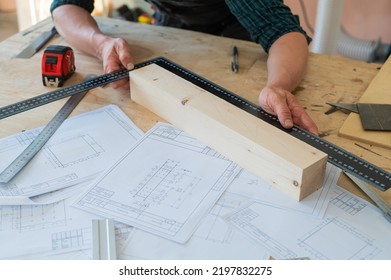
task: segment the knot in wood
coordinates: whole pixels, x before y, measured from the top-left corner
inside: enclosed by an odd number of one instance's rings
[[[189,98],[186,97],[182,99],[181,104],[184,105],[189,101]]]

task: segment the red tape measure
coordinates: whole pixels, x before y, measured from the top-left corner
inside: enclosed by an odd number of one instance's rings
[[[76,68],[75,63],[74,54],[73,49],[67,46],[55,45],[49,45],[45,50],[42,57],[42,81],[44,86],[58,87],[62,87],[65,81],[74,73]]]

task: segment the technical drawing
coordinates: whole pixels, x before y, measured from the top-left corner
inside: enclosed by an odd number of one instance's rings
[[[87,134],[79,135],[57,141],[46,146],[43,150],[45,155],[47,156],[47,160],[52,163],[54,168],[64,168],[98,157],[101,153],[105,152],[104,148],[97,143],[95,139],[91,136]],[[66,147],[73,147],[73,149],[66,149]]]
[[[111,105],[67,119],[34,158],[9,183],[0,185],[0,195],[7,196],[25,196],[30,197],[68,187],[90,179],[103,171],[107,165],[115,160],[138,139],[142,136],[143,132],[116,106]],[[11,136],[0,140],[0,157],[8,160],[0,162],[0,170],[10,164],[36,136],[42,129],[38,128]]]
[[[215,243],[226,244],[231,244],[235,231],[232,226],[223,219],[224,215],[240,207],[243,203],[243,198],[239,197],[235,194],[230,194],[229,192],[225,192],[201,223],[194,235],[194,237],[207,241]]]
[[[204,153],[205,146],[174,127],[167,124],[159,123],[153,128],[95,182],[75,204],[77,208],[102,215],[147,231],[182,242],[188,239],[195,230],[200,218],[206,215],[240,169],[236,164],[224,158],[211,156]],[[144,159],[140,165],[140,158]]]
[[[278,258],[285,259],[292,259],[297,257],[296,253],[272,236],[266,233],[262,228],[257,226],[257,224],[253,224],[253,220],[256,220],[260,215],[256,212],[249,208],[244,208],[233,215],[228,217],[228,221],[233,225],[255,240],[269,250],[274,253]]]
[[[329,218],[324,220],[321,224],[310,231],[302,237],[298,239],[298,245],[310,253],[316,259],[341,259],[345,260],[354,259],[374,259],[381,250],[373,245],[373,240],[370,238],[364,235],[351,226],[336,218]],[[340,246],[339,250],[335,250],[336,246]],[[319,244],[323,244],[321,248],[319,248]]]
[[[356,197],[353,196],[347,192],[340,190],[342,189],[335,188],[334,191],[334,197],[330,200],[330,204],[331,203],[340,209],[351,215],[355,215],[365,208],[366,207],[365,203],[361,201]]]
[[[151,138],[159,141],[163,141],[166,143],[170,143],[175,145],[179,145],[184,148],[204,154],[206,154],[218,158],[224,158],[223,156],[211,148],[202,144],[198,141],[192,137],[188,135],[181,130],[175,127],[166,127],[162,126],[157,129],[151,134]]]
[[[37,184],[33,184],[29,185],[24,188],[20,188],[15,184],[12,183],[7,185],[0,190],[0,195],[7,196],[18,196],[29,195],[37,190],[45,190],[44,193],[49,192],[58,188],[58,186],[61,186],[69,184],[70,185],[78,179],[79,179],[76,173],[71,173],[47,181],[43,181]]]
[[[52,251],[58,250],[71,249],[79,249],[85,247],[91,247],[92,243],[92,228],[80,228],[78,229],[68,230],[60,232],[56,232],[52,233],[51,241],[52,245]]]
[[[4,139],[2,139],[0,147],[0,153],[5,153],[11,151],[15,149],[17,150],[19,149],[21,150],[31,143],[35,137],[39,134],[39,130],[32,130],[34,131],[26,132],[21,134],[16,137],[8,137]]]
[[[131,190],[130,194],[137,200],[137,206],[139,210],[147,209],[152,204],[163,204],[170,207],[178,209],[186,202],[188,196],[190,196],[201,180],[201,178],[193,177],[190,170],[183,169],[179,166],[179,162],[168,159],[160,166],[155,166],[147,176],[139,183],[135,189]]]
[[[46,205],[28,206],[0,206],[0,232],[3,231],[11,230],[22,233],[22,232],[42,230],[63,226],[66,226],[70,218],[67,217],[64,200],[56,203]]]
[[[354,221],[361,221],[356,217],[349,217],[349,212],[343,212],[344,218],[351,219],[350,223],[337,216],[331,216],[321,219],[304,219],[299,215],[283,210],[267,206],[260,203],[254,202],[227,217],[227,220],[238,229],[271,251],[278,258],[287,259],[306,256],[311,259],[338,260],[360,259],[365,260],[387,257],[388,253],[381,247],[385,244],[389,244],[387,233],[373,235],[379,239],[376,239],[358,228],[353,225]],[[335,207],[334,203],[329,205],[331,208]],[[274,220],[269,220],[268,217],[274,217]],[[289,231],[289,235],[283,235]]]

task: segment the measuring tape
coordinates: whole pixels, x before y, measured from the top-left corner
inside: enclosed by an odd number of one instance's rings
[[[275,116],[267,113],[259,106],[250,102],[243,98],[196,74],[162,57],[160,57],[135,65],[135,69],[143,67],[150,64],[156,64],[161,67],[205,90],[241,109],[297,138],[314,147],[322,151],[328,155],[328,162],[338,167],[344,171],[357,177],[380,190],[385,191],[391,187],[391,174],[388,172],[329,142],[299,127],[295,126],[291,129],[287,129],[283,128]],[[122,69],[117,71],[102,75],[87,81],[54,91],[1,108],[0,109],[0,119],[25,111],[68,96],[110,83],[121,79],[128,78],[129,70]]]
[[[67,102],[63,106],[56,114],[52,119],[23,151],[15,160],[0,173],[0,183],[6,184],[21,171],[27,163],[31,161],[34,156],[38,153],[45,144],[56,131],[65,120],[69,116],[73,110],[84,97],[88,91],[84,91],[72,96],[71,96]],[[96,77],[91,75],[86,78],[87,80]]]

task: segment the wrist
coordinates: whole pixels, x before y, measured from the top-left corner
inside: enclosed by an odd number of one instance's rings
[[[102,33],[98,32],[94,32],[91,36],[89,45],[91,46],[90,51],[91,49],[92,55],[93,55],[103,61],[104,55],[104,48],[111,38],[107,36]]]

